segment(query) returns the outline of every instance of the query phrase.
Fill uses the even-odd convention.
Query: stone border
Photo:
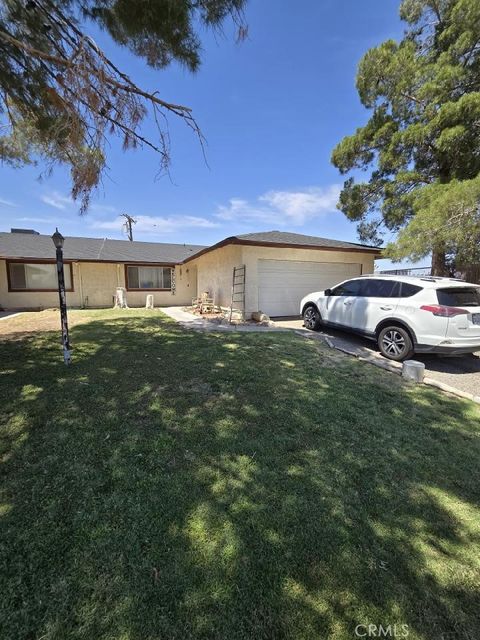
[[[320,334],[313,334],[299,329],[294,331],[296,334],[309,339],[322,339],[328,346],[346,354],[355,357],[360,361],[372,364],[377,367],[402,376],[402,364],[392,361],[380,359],[375,356],[366,356],[360,355],[354,351],[341,347],[335,345],[328,336]],[[480,404],[480,396],[465,392],[429,377],[425,377],[422,383],[428,386],[434,387],[442,391],[461,398],[467,399],[475,403]]]
[[[480,405],[480,396],[459,390],[446,384],[431,378],[425,377],[423,382],[427,385],[435,387],[443,391],[457,396],[463,398],[470,400]]]

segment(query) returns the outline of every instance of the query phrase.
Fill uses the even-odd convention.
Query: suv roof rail
[[[397,275],[393,274],[373,273],[370,273],[366,274],[362,274],[359,276],[356,277],[376,277],[380,278],[389,277],[398,277]]]
[[[357,277],[364,277],[362,276],[381,278],[381,279],[386,278],[409,278],[418,279],[422,276],[418,276],[409,274],[399,274],[387,273],[377,272],[379,273],[363,274],[362,275]]]
[[[461,282],[465,282],[462,279],[448,276],[423,276],[419,279],[424,280],[437,282],[435,281],[446,281]]]

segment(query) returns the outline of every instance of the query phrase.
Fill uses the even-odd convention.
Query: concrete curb
[[[324,339],[326,343],[327,343],[330,348],[335,348],[335,346],[331,339],[327,336],[325,334]]]
[[[304,329],[293,329],[294,333],[302,337],[309,339],[315,339],[318,337],[322,337],[317,334],[317,335]]]
[[[429,386],[435,387],[443,391],[457,396],[463,398],[470,400],[480,405],[480,396],[475,395],[470,393],[459,390],[446,384],[428,377],[425,377],[423,383]]]
[[[295,333],[305,338],[314,339],[320,338],[327,343],[330,348],[334,348],[339,351],[356,358],[360,361],[370,364],[398,375],[402,375],[402,364],[395,362],[378,358],[374,356],[366,356],[360,355],[356,352],[340,346],[335,345],[328,337],[301,330],[295,330]],[[434,387],[442,391],[461,398],[467,399],[480,405],[480,396],[465,392],[429,377],[425,377],[422,383],[428,386]]]
[[[373,365],[396,374],[401,375],[402,371],[402,367],[393,362],[385,360],[385,361],[378,359],[374,357],[370,357],[358,356],[358,359],[362,361]]]
[[[332,342],[329,337],[323,334],[316,333],[312,333],[312,332],[306,329],[293,329],[294,333],[306,339],[313,340],[321,340],[327,344],[331,348],[335,348],[339,350]],[[289,331],[292,329],[284,329]]]

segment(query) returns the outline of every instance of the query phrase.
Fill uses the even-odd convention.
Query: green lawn
[[[353,639],[357,624],[409,625],[409,639],[474,640],[480,636],[480,411],[474,404],[449,397],[431,388],[404,385],[400,378],[290,334],[201,334],[183,331],[158,312],[132,311],[95,313],[93,321],[73,328],[74,365],[64,367],[56,332],[0,344],[1,457],[0,546],[0,638],[7,640],[118,640]]]

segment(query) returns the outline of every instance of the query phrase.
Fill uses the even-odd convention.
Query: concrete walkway
[[[8,318],[12,318],[13,317],[21,314],[23,312],[14,312],[4,311],[0,311],[0,321]]]
[[[162,307],[161,311],[187,329],[208,332],[265,332],[284,332],[290,329],[278,326],[264,326],[253,323],[251,324],[221,324],[198,316],[186,311],[180,307]]]

